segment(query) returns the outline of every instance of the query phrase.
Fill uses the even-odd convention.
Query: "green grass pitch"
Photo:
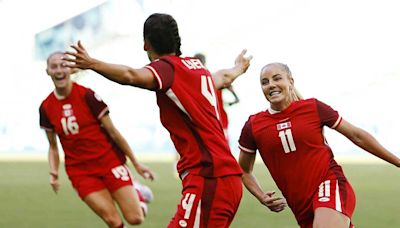
[[[61,172],[61,190],[57,195],[53,193],[49,184],[48,167],[47,162],[8,162],[2,161],[0,165],[0,227],[35,228],[93,228],[106,227],[104,223],[80,200],[72,188],[64,172]],[[393,166],[378,164],[347,164],[342,167],[356,192],[357,200],[356,210],[352,220],[357,227],[365,228],[400,227],[400,171]],[[172,163],[162,162],[148,162],[147,165],[157,172],[157,180],[153,182],[141,181],[151,187],[156,198],[149,206],[149,213],[145,222],[141,227],[154,228],[166,227],[176,208],[181,188],[179,180],[174,177]],[[279,213],[273,213],[263,206],[251,195],[244,188],[244,195],[237,215],[231,227],[236,228],[268,227],[275,228],[293,228],[297,227],[294,217],[289,209]],[[277,190],[263,165],[257,163],[255,173],[266,190]]]

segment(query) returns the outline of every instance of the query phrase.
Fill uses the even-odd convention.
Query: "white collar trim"
[[[278,111],[271,108],[268,109],[269,113],[273,115],[274,114],[280,113],[282,111]]]
[[[66,96],[61,96],[63,95],[58,94],[56,90],[53,91],[53,92],[55,96],[58,100],[62,100],[66,98]]]

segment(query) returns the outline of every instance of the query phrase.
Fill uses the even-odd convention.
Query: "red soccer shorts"
[[[203,227],[216,227],[220,228],[229,227],[238,209],[242,195],[242,183],[240,175],[234,175],[215,178],[206,178],[196,175],[188,174],[182,181],[183,188],[181,202],[178,204],[176,213],[170,222],[167,228],[175,228],[186,227],[190,228]]]
[[[355,208],[355,195],[353,190],[351,186],[347,180],[328,179],[321,183],[319,187],[319,191],[315,195],[313,201],[313,210],[319,207],[325,207],[330,208],[342,213],[351,219]]]
[[[93,192],[99,191],[103,189],[107,189],[111,192],[113,192],[120,188],[124,186],[131,185],[133,180],[131,173],[129,169],[126,165],[121,165],[111,168],[107,168],[100,172],[96,172],[96,174],[87,174],[68,176],[73,186],[79,195],[80,198],[83,199],[89,194]]]
[[[345,179],[340,179],[340,180],[328,178],[321,183],[318,190],[313,198],[313,211],[320,207],[330,208],[339,212],[347,216],[351,220],[355,207],[356,200],[354,191],[351,186],[349,182]],[[310,221],[305,224],[301,224],[301,228],[312,228],[312,222],[314,221]],[[349,227],[354,227],[351,223]]]

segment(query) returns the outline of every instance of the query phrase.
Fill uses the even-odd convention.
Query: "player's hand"
[[[235,60],[235,66],[240,68],[241,70],[241,74],[245,73],[249,67],[250,66],[250,62],[252,58],[252,56],[245,57],[245,55],[247,51],[246,49],[243,49],[241,53],[239,54]]]
[[[144,165],[143,165],[139,163],[138,162],[135,166],[135,168],[138,174],[142,176],[144,179],[153,181],[155,179],[155,175],[154,172]]]
[[[67,66],[73,69],[75,68],[86,69],[91,69],[91,67],[94,63],[96,59],[91,58],[82,44],[79,40],[76,45],[72,45],[69,47],[72,47],[75,51],[76,52],[68,51],[65,52],[66,56],[62,59],[68,62]]]
[[[228,105],[231,106],[235,104],[239,103],[239,100],[234,100],[236,101],[228,102]]]
[[[281,197],[274,197],[275,191],[270,191],[272,192],[266,192],[260,200],[261,203],[266,206],[272,211],[275,212],[279,212],[285,209],[287,205],[286,199]]]
[[[58,179],[58,175],[54,174],[50,174],[50,184],[54,192],[57,194],[59,190],[60,186],[59,180]]]

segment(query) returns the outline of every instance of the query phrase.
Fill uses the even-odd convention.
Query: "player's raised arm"
[[[63,59],[69,62],[68,66],[73,69],[75,68],[84,69],[89,69],[94,71],[100,74],[110,80],[124,85],[130,85],[142,88],[154,90],[157,86],[156,81],[150,70],[146,68],[134,69],[128,66],[124,65],[107,63],[97,59],[90,57],[90,56],[80,41],[78,41],[76,45],[70,45],[76,52],[68,51],[64,53],[71,57],[64,57]]]
[[[250,62],[252,58],[252,56],[245,57],[245,55],[247,51],[245,48],[237,57],[235,61],[235,65],[231,68],[227,69],[222,69],[212,74],[216,89],[221,89],[229,87],[236,78],[246,72],[250,65]]]
[[[232,85],[228,87],[227,86],[228,92],[229,90],[232,95],[233,95],[234,99],[234,100],[228,103],[229,106],[231,106],[235,104],[239,103],[240,100],[234,89]]]
[[[378,142],[376,138],[366,131],[353,125],[343,119],[340,125],[335,129],[339,132],[345,136],[355,144],[366,151],[398,167],[400,167],[400,159],[395,155],[389,151]]]

